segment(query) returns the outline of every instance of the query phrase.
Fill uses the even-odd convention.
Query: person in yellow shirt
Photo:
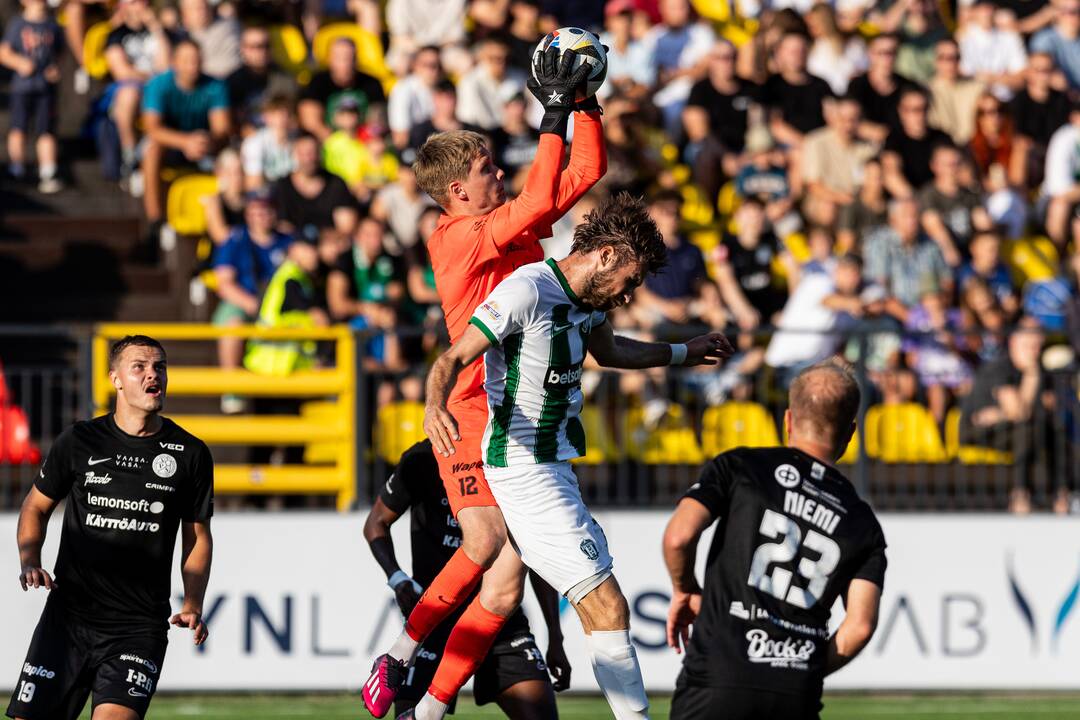
[[[323,160],[326,170],[342,178],[357,197],[363,201],[368,200],[373,192],[397,178],[398,162],[383,139],[377,136],[371,138],[365,143],[357,138],[361,122],[360,107],[354,97],[346,95],[333,107],[332,120],[334,131],[323,144]]]

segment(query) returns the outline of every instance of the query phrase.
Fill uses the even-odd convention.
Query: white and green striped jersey
[[[486,335],[493,345],[485,354],[485,384],[489,414],[482,445],[486,464],[500,467],[565,461],[586,454],[584,430],[578,418],[583,400],[580,387],[582,368],[591,329],[607,320],[605,314],[582,305],[553,260],[520,267],[497,286],[469,320]]]

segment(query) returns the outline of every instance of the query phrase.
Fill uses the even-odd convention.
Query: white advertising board
[[[851,689],[1080,689],[1080,522],[1069,518],[936,515],[888,515],[881,517],[889,545],[889,567],[878,632],[857,661],[828,680],[827,687]],[[161,687],[170,690],[350,690],[359,687],[374,655],[386,648],[401,627],[401,618],[361,535],[363,514],[268,513],[219,515],[213,522],[216,557],[205,609],[211,637],[202,651],[194,649],[188,632],[172,629]],[[664,646],[664,626],[669,588],[660,553],[665,514],[644,512],[597,512],[616,558],[616,573],[633,609],[632,630],[649,690],[671,691],[681,658]],[[18,590],[14,515],[1,515],[0,537],[11,544],[0,553],[0,596],[6,622],[0,625],[0,687],[12,687],[46,595],[41,590],[25,593]],[[575,690],[595,690],[576,615],[567,607],[562,616]],[[534,601],[527,595],[526,607],[542,650],[547,636]],[[408,564],[407,520],[394,527],[399,560]],[[55,517],[46,549],[46,564],[51,567],[59,526]],[[174,594],[181,594],[178,571]]]

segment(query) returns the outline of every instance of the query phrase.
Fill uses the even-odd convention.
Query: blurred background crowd
[[[549,257],[567,254],[576,222],[607,196],[623,189],[644,197],[669,249],[669,267],[652,278],[611,319],[621,333],[676,342],[712,328],[737,336],[739,355],[719,371],[610,375],[587,372],[583,388],[605,423],[604,397],[628,402],[647,427],[691,428],[688,447],[668,448],[662,462],[692,462],[710,449],[709,425],[727,421],[709,409],[754,401],[771,407],[797,370],[839,352],[858,364],[880,420],[918,428],[899,458],[935,462],[956,457],[959,448],[980,449],[1017,470],[1007,487],[1012,510],[1029,511],[1036,481],[1042,510],[1076,511],[1076,354],[1080,345],[1080,0],[775,0],[221,0],[27,0],[7,4],[0,62],[9,72],[8,180],[41,195],[69,192],[72,181],[56,131],[64,85],[89,99],[83,127],[104,179],[141,201],[146,236],[141,249],[153,263],[164,239],[198,230],[190,303],[216,325],[319,326],[340,322],[371,333],[363,349],[377,407],[421,400],[425,363],[447,342],[425,244],[441,212],[418,188],[410,165],[420,144],[433,132],[469,127],[487,135],[511,196],[520,188],[537,146],[540,108],[524,89],[533,46],[560,25],[589,28],[608,46],[608,77],[601,91],[609,172],[544,242]],[[274,346],[225,337],[217,346],[220,366],[280,375],[321,362],[318,346]],[[221,412],[246,412],[251,399],[226,394]]]

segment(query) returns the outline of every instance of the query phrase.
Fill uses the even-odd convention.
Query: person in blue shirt
[[[160,177],[162,167],[184,164],[205,164],[207,169],[212,166],[214,152],[224,146],[233,131],[227,89],[223,82],[201,73],[201,52],[197,43],[185,38],[174,45],[170,70],[151,79],[143,92],[142,119],[147,138],[142,163],[144,179],[144,208],[153,233],[159,228],[162,217],[163,186]]]
[[[211,321],[216,326],[233,327],[253,322],[258,313],[264,288],[286,256],[292,237],[275,230],[276,213],[267,194],[254,193],[249,196],[245,210],[245,224],[234,229],[227,241],[216,249],[212,260],[219,302]],[[223,369],[240,368],[244,347],[243,338],[227,337],[218,340],[219,363]],[[230,408],[233,399],[226,396],[223,400],[223,410]]]
[[[1064,75],[1070,89],[1074,91],[1080,88],[1080,0],[1054,0],[1053,5],[1056,12],[1053,24],[1035,34],[1030,40],[1030,53],[1048,53]]]
[[[1001,238],[995,231],[980,231],[973,236],[969,248],[971,258],[956,270],[956,286],[962,290],[971,279],[976,278],[982,280],[993,294],[1008,317],[1014,316],[1019,308],[1019,300],[1008,269],[1001,260]]]

